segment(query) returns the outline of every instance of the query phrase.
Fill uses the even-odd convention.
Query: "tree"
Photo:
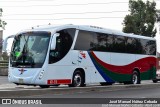
[[[2,53],[2,56],[3,60],[9,61],[7,60],[9,60],[9,56],[7,52],[3,52],[5,53]]]
[[[0,28],[5,29],[5,25],[8,24],[0,18]],[[3,12],[2,8],[0,8],[0,17],[2,17],[2,12]]]
[[[7,23],[1,19],[3,10],[2,9],[1,7],[0,9],[0,28],[3,28],[1,29],[0,30],[0,59],[3,59],[3,56],[6,58],[6,56],[7,55],[2,55],[1,51],[2,53],[2,45],[3,39],[2,41],[3,35],[3,31],[5,28],[5,26]]]
[[[157,19],[156,8],[156,4],[153,0],[153,2],[150,2],[147,0],[145,4],[142,0],[133,1],[135,0],[129,0],[129,8],[130,14],[125,16],[124,20],[123,21],[123,26],[124,24],[123,31],[123,32],[128,33],[132,33],[140,35],[142,35],[150,37],[155,37],[156,33],[157,32],[155,27],[154,26],[155,23]]]

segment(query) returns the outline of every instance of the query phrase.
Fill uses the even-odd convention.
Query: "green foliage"
[[[9,59],[9,57],[7,53],[8,52],[4,52],[4,54],[3,52],[1,56],[3,59],[4,60],[8,61]]]
[[[157,10],[157,22],[160,22],[160,10]]]
[[[1,17],[0,20],[0,28],[5,29],[5,25],[7,25],[7,23],[5,21],[1,20]],[[2,8],[0,8],[0,17],[2,16],[2,12],[3,12]]]
[[[147,1],[145,4],[142,0],[133,1],[135,0],[129,0],[129,8],[130,14],[125,16],[123,23],[124,27],[123,28],[123,32],[130,33],[139,34],[137,35],[142,35],[150,37],[155,37],[157,30],[156,32],[156,28],[154,28],[154,25],[157,19],[156,8],[155,9],[156,3],[154,1],[152,2]]]

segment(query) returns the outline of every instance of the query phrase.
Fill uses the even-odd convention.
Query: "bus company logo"
[[[2,104],[11,104],[11,99],[2,99]]]
[[[82,58],[86,59],[86,54],[81,51],[80,54]]]
[[[20,74],[21,75],[26,71],[28,71],[23,68],[21,68],[20,70],[19,68]]]
[[[80,51],[80,56],[78,56],[78,60],[77,60],[80,64],[82,61],[82,59],[86,59],[86,55],[87,54],[83,53],[83,51]]]

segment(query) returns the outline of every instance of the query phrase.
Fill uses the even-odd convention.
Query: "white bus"
[[[58,85],[63,84],[75,87],[81,87],[87,84],[95,83],[99,83],[102,85],[112,84],[116,82],[125,83],[140,84],[141,80],[147,80],[156,78],[156,40],[153,38],[138,35],[128,34],[98,27],[92,26],[67,25],[55,26],[49,25],[44,27],[39,27],[33,28],[29,30],[23,31],[15,35],[11,51],[9,65],[8,80],[16,84],[31,85],[38,85],[43,88],[47,88],[50,86],[54,86]]]

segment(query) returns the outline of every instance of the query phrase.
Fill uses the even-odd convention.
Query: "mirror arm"
[[[60,34],[59,33],[55,33],[53,36],[51,43],[51,50],[55,50],[56,46],[56,39]]]
[[[5,39],[3,43],[2,52],[7,52],[7,43],[8,39],[16,37],[14,36],[16,35],[11,35],[6,38]]]

